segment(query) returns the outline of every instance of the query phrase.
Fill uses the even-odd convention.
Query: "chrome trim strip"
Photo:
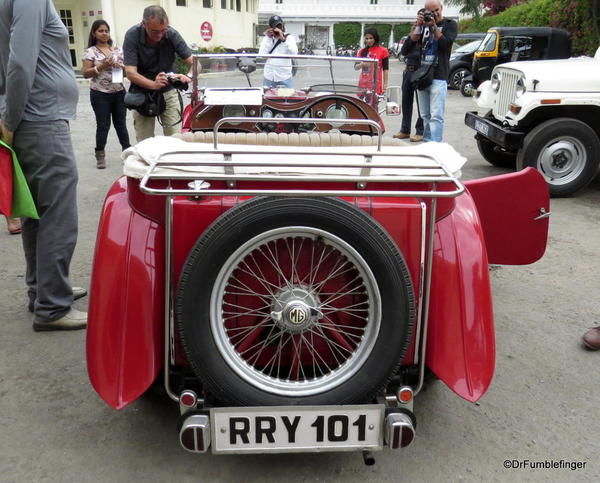
[[[173,364],[174,352],[172,349],[172,344],[174,340],[174,334],[172,304],[171,290],[172,268],[172,236],[173,196],[168,195],[166,199],[165,220],[165,289],[164,293],[165,299],[164,315],[165,319],[164,346],[164,384],[167,395],[173,400],[178,402],[179,398],[170,389],[170,365]]]
[[[413,364],[418,364],[419,360],[419,350],[418,350],[421,337],[421,328],[423,324],[423,299],[424,295],[425,273],[426,242],[427,224],[427,206],[425,202],[421,201],[420,203],[422,211],[421,222],[421,239],[420,252],[419,275],[419,288],[417,309],[415,337],[415,348]]]
[[[457,189],[453,191],[434,192],[430,191],[381,191],[349,190],[269,190],[229,189],[208,189],[197,192],[193,190],[183,190],[172,190],[170,195],[193,196],[279,196],[284,197],[297,196],[320,197],[409,197],[414,198],[418,197],[433,198],[452,198],[461,194],[465,189]],[[147,194],[160,195],[165,195],[167,190],[155,189],[145,187],[141,190]]]
[[[421,345],[419,359],[419,380],[418,385],[414,392],[415,396],[420,392],[423,387],[424,383],[425,364],[427,337],[429,309],[432,265],[435,228],[435,215],[437,202],[436,198],[432,198],[431,203],[429,221],[429,231],[428,235],[427,248],[425,286],[425,292],[423,318]]]

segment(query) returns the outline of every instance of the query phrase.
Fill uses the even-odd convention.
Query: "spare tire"
[[[410,276],[402,256],[393,240],[377,222],[347,202],[333,198],[266,198],[253,198],[227,211],[202,234],[189,255],[182,272],[176,295],[177,324],[187,359],[209,395],[224,405],[350,404],[369,401],[392,377],[402,360],[408,345],[414,320],[414,297]]]

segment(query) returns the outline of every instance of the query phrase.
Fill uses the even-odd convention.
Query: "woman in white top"
[[[263,54],[298,55],[298,50],[294,36],[290,34],[286,34],[281,17],[274,15],[269,20],[269,29],[266,31],[259,50],[259,54]],[[264,67],[264,78],[263,85],[267,87],[272,88],[282,85],[291,88],[293,87],[292,60],[283,58],[284,59],[268,59]]]
[[[89,36],[88,47],[83,54],[83,74],[85,78],[90,78],[90,99],[97,121],[95,155],[98,169],[106,168],[105,155],[105,147],[111,123],[111,116],[120,143],[123,150],[130,146],[129,137],[126,125],[126,109],[124,103],[125,90],[123,84],[123,52],[117,47],[113,46],[113,42],[110,36],[110,28],[105,20],[96,20],[92,25]]]

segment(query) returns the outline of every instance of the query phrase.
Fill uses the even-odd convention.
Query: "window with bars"
[[[221,8],[223,9],[227,9],[227,0],[221,0]]]
[[[69,9],[60,9],[60,16],[61,20],[67,29],[69,37],[69,43],[72,44],[74,43],[74,33],[73,24],[72,11]]]
[[[212,0],[203,0],[203,8],[212,8],[213,4],[212,5]]]
[[[376,5],[378,4],[378,0],[370,0],[370,4],[372,5]]]
[[[406,4],[409,5],[414,5],[414,0],[406,0]]]
[[[187,0],[176,0],[176,6],[187,7]]]
[[[241,0],[236,0],[236,11],[241,12]]]
[[[282,4],[283,2],[283,0],[276,0],[275,3],[278,4]]]

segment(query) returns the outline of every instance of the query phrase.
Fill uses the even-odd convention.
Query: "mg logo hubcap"
[[[289,321],[293,324],[297,325],[301,324],[308,319],[309,315],[308,310],[301,306],[297,305],[292,307],[289,311]]]

